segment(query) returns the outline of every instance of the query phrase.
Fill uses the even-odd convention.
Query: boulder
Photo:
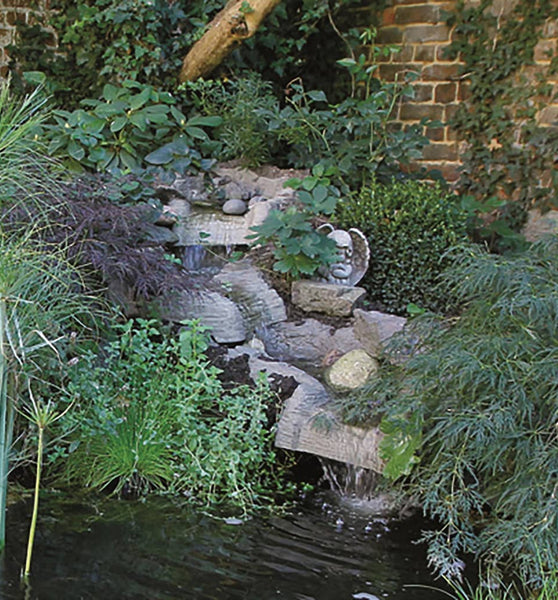
[[[246,340],[246,330],[241,312],[235,303],[229,299],[216,292],[203,290],[194,292],[184,290],[175,293],[158,302],[158,308],[162,319],[179,323],[185,320],[198,319],[206,326],[211,328],[211,334],[215,341],[223,344],[240,343]]]
[[[407,321],[405,318],[376,311],[367,311],[360,309],[355,309],[355,330],[362,334],[359,338],[367,335],[375,328],[378,334],[380,342],[384,343],[395,334],[403,330]]]
[[[354,390],[360,388],[368,381],[371,376],[377,372],[379,367],[376,359],[372,357],[363,349],[356,349],[345,354],[333,363],[331,367],[326,371],[325,376],[326,381],[332,388],[338,392],[342,392]]]
[[[238,305],[243,316],[246,328],[252,332],[258,327],[272,325],[286,320],[287,316],[284,302],[277,292],[266,282],[260,272],[246,260],[235,263],[228,263],[215,277],[213,281],[221,286],[221,292]]]
[[[304,280],[300,280],[293,283],[291,293],[291,299],[293,304],[306,312],[317,312],[333,316],[347,317],[352,315],[355,305],[365,296],[366,292],[363,288],[320,282]]]
[[[351,327],[336,329],[315,319],[310,318],[296,323],[291,321],[276,324],[259,333],[264,342],[267,353],[272,357],[308,366],[319,367],[325,359],[333,353],[343,354],[351,350],[362,346],[355,337]]]

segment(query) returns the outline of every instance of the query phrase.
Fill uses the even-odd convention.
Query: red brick
[[[455,115],[460,106],[459,104],[448,104],[450,105],[446,105],[445,110],[445,119],[444,119],[446,123],[450,121]]]
[[[457,161],[458,157],[457,149],[455,144],[437,143],[432,143],[425,146],[422,151],[423,160]]]
[[[434,64],[422,68],[421,77],[424,81],[449,81],[455,78],[458,74],[458,64]]]
[[[6,13],[5,19],[7,24],[11,25],[15,25],[18,23],[22,23],[26,22],[26,17],[25,13],[18,12],[14,11],[10,11]]]
[[[402,24],[437,23],[440,21],[439,7],[427,4],[416,6],[400,6],[395,9],[395,23]]]
[[[444,141],[445,137],[445,127],[427,127],[425,130],[425,134],[427,138],[431,141]]]
[[[404,121],[419,121],[424,118],[437,120],[441,120],[443,117],[443,107],[438,105],[428,104],[406,103],[401,105],[400,115],[400,119]]]
[[[467,100],[471,97],[470,88],[470,83],[467,81],[461,81],[458,86],[458,93],[457,98],[459,101],[463,101]]]
[[[397,63],[389,64],[385,63],[380,65],[379,70],[380,78],[389,81],[402,80],[405,73],[410,72],[408,71],[420,72],[420,65]]]
[[[435,56],[435,47],[426,45],[417,45],[415,51],[415,55],[414,60],[417,62],[434,62]]]
[[[377,40],[377,44],[394,44],[401,43],[403,39],[403,32],[401,28],[394,26],[388,27],[383,27],[378,31]]]
[[[451,58],[447,53],[448,47],[449,49],[449,44],[441,44],[437,46],[436,53],[436,60],[440,62],[452,62],[455,60],[459,60],[457,59]]]
[[[417,102],[430,102],[433,98],[433,86],[428,84],[415,83],[413,84],[414,96],[414,100]]]
[[[418,43],[449,41],[449,28],[444,24],[440,25],[413,25],[408,27],[404,30],[402,39],[404,43]]]
[[[453,83],[441,83],[436,85],[434,98],[436,102],[441,103],[447,104],[453,102],[455,102],[456,98],[457,88],[457,84]]]
[[[415,47],[411,45],[399,46],[399,51],[393,54],[391,61],[393,63],[407,63],[412,61],[415,51]]]
[[[457,141],[458,137],[456,131],[450,127],[446,127],[445,130],[445,140],[451,142],[453,142]]]
[[[393,25],[395,22],[395,9],[392,7],[387,7],[383,12],[381,17],[380,22],[382,26]]]

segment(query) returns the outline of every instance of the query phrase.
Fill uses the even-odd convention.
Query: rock
[[[325,377],[326,381],[331,387],[340,392],[354,390],[363,386],[374,373],[379,369],[377,360],[373,358],[363,349],[357,349],[349,352],[337,360],[326,372]]]
[[[236,199],[230,199],[225,202],[222,207],[223,214],[234,215],[243,215],[247,212],[248,208],[247,204],[244,200]]]
[[[234,302],[216,292],[203,290],[194,292],[188,291],[177,292],[158,302],[157,305],[162,319],[179,323],[184,320],[199,319],[205,325],[211,328],[211,334],[216,342],[225,344],[240,343],[246,340],[246,330],[241,312]]]
[[[362,347],[361,343],[356,339],[352,327],[347,327],[336,329],[315,319],[307,319],[298,323],[290,322],[279,323],[259,333],[265,344],[266,352],[272,357],[315,367],[320,366],[327,357],[333,354],[340,356],[351,350]]]
[[[203,175],[177,177],[169,187],[177,193],[181,197],[191,203],[197,203],[206,204],[210,202],[210,195],[206,187]]]
[[[167,228],[153,224],[145,224],[145,230],[147,239],[157,244],[162,245],[170,245],[175,244],[178,240],[178,236],[174,232]]]
[[[179,216],[171,211],[164,209],[158,217],[156,221],[155,220],[155,225],[165,227],[171,227],[178,222]]]
[[[523,233],[527,241],[534,242],[550,234],[554,234],[558,233],[558,210],[550,210],[543,214],[540,210],[533,209],[528,212],[528,220],[524,228]]]
[[[213,281],[221,286],[223,294],[235,302],[239,307],[243,316],[246,328],[251,332],[255,331],[257,327],[272,325],[286,320],[287,316],[284,302],[277,292],[266,282],[259,271],[247,261],[242,261],[237,263],[229,263],[215,277]]]
[[[376,325],[380,341],[384,343],[395,334],[403,330],[407,321],[405,318],[394,315],[387,314],[377,311],[366,311],[359,309],[355,309],[355,329],[362,329],[362,331],[369,331],[372,324]],[[364,323],[368,323],[367,327]]]
[[[251,358],[250,363],[255,373],[262,371],[294,377],[299,383],[291,397],[285,402],[278,422],[275,443],[277,447],[300,452],[304,452],[381,472],[384,464],[379,455],[379,443],[383,434],[376,428],[364,429],[347,425],[341,422],[329,400],[327,392],[321,383],[304,372],[284,363],[272,363],[259,359]]]
[[[378,321],[371,318],[367,318],[368,314],[367,312],[357,308],[354,312],[354,320],[353,329],[355,337],[362,345],[363,349],[372,357],[376,358],[381,354],[382,346],[379,330]]]
[[[254,204],[243,216],[226,214],[220,211],[204,209],[194,206],[186,219],[174,226],[173,230],[179,237],[178,245],[188,246],[198,244],[227,246],[232,245],[248,245],[252,241],[247,237],[253,234],[251,227],[262,224],[271,209],[278,205],[274,199],[268,201]]]
[[[312,281],[302,280],[293,282],[291,296],[292,303],[306,312],[317,312],[326,314],[332,316],[339,316],[344,317],[352,315],[355,305],[365,296],[366,292],[363,288]]]
[[[177,221],[178,221],[189,216],[191,212],[191,204],[187,200],[180,198],[174,198],[170,200],[166,208],[178,217]]]

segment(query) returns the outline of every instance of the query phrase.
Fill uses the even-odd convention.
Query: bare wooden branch
[[[229,0],[225,7],[220,11],[209,25],[207,31],[192,47],[184,59],[180,75],[180,81],[192,81],[209,74],[225,59],[228,54],[244,40],[254,35],[261,23],[272,10],[279,4],[281,0]]]

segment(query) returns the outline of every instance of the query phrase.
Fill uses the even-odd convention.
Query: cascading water
[[[324,458],[318,458],[323,470],[323,475],[332,490],[342,497],[349,498],[353,498],[357,500],[370,500],[376,495],[378,482],[380,475],[372,470]]]

